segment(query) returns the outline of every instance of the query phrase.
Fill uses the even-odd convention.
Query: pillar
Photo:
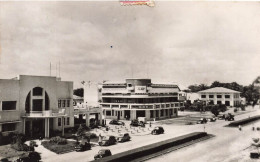
[[[137,119],[136,118],[136,110],[131,110],[130,113],[131,120]]]
[[[30,120],[30,136],[32,137],[33,134],[31,133],[33,132],[32,129],[32,120]]]
[[[149,110],[145,110],[145,115],[146,119],[150,119],[150,108]]]
[[[64,117],[60,118],[63,120],[61,121],[62,123],[61,122],[62,126],[62,136],[64,136]]]
[[[89,113],[87,113],[85,114],[86,118],[86,126],[90,127],[88,126],[90,126],[89,117]]]
[[[25,129],[26,123],[26,118],[24,118],[23,121],[23,130],[22,131],[24,135],[25,133],[25,131],[26,127]]]

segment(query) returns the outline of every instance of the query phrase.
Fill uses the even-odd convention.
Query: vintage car
[[[202,118],[196,122],[198,123],[196,124],[203,124],[207,123],[207,119],[206,118]]]
[[[210,122],[215,122],[216,120],[216,118],[214,117],[210,117],[206,119]]]
[[[91,148],[91,144],[86,142],[87,143],[82,144],[84,143],[80,143],[79,145],[75,146],[75,151],[79,152],[77,151],[84,151],[92,149]]]
[[[144,121],[143,123],[142,121],[140,122],[137,120],[132,120],[130,124],[130,126],[132,126],[139,127],[137,126],[145,127]]]
[[[108,149],[102,149],[100,151],[99,149],[98,155],[97,153],[94,157],[95,160],[105,157],[113,155],[112,154],[110,150]]]
[[[123,125],[124,127],[125,123],[124,122],[116,120],[111,120],[109,123],[109,124],[114,125]]]
[[[117,140],[118,142],[122,142],[129,141],[131,139],[130,135],[127,133],[123,133],[125,134],[119,134],[118,138],[117,136]]]
[[[164,132],[164,131],[163,127],[159,126],[157,127],[155,127],[151,132],[152,135],[163,134]]]
[[[115,144],[117,142],[115,136],[107,136],[103,137],[103,138],[101,142],[99,142],[100,147],[101,146],[107,146]]]

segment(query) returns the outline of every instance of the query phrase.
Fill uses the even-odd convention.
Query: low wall
[[[227,126],[233,127],[237,127],[237,126],[246,124],[260,119],[260,115],[256,116],[255,116],[240,120],[232,122]]]
[[[117,154],[113,155],[112,156],[97,160],[97,161],[112,162],[127,161],[131,161],[135,159],[143,157],[157,152],[162,151],[171,147],[177,146],[185,143],[194,140],[207,136],[207,133],[205,132],[195,132],[193,133],[192,133],[174,138],[167,140],[144,146],[145,147],[142,147],[134,149]]]

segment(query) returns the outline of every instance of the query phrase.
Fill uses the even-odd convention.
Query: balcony
[[[65,109],[56,109],[58,110],[53,110],[37,111],[30,111],[30,113],[26,113],[26,116],[24,117],[33,118],[46,118],[50,117],[48,118],[63,116],[67,115],[65,113]]]

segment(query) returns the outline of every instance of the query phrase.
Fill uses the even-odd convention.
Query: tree
[[[79,128],[77,130],[77,134],[76,132],[77,138],[78,141],[78,138],[81,138],[85,135],[86,129],[80,124]]]
[[[82,88],[77,88],[79,89],[75,89],[73,92],[74,95],[82,97],[84,96],[84,89]]]

